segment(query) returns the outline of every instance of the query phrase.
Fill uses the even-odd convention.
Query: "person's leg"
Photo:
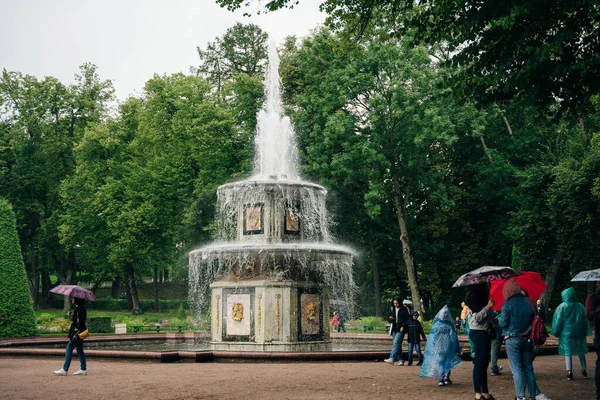
[[[568,371],[572,371],[572,357],[570,355],[566,355],[565,358],[566,370]]]
[[[490,357],[491,367],[491,371],[492,373],[496,373],[499,371],[497,363],[498,357],[499,359],[499,355],[501,344],[501,339],[497,339],[491,342],[491,353]]]
[[[505,342],[505,347],[506,351],[509,361],[510,368],[513,375],[513,379],[515,388],[516,398],[525,398],[525,382],[520,352],[520,347],[519,338],[508,338]]]
[[[585,354],[580,354],[578,355],[580,364],[582,371],[587,371],[587,363],[586,359]]]
[[[488,389],[487,374],[487,368],[489,363],[490,351],[490,341],[487,332],[482,330],[470,331],[474,345],[475,356],[473,376],[475,392],[478,393],[489,393]]]
[[[420,344],[421,343],[416,343],[415,346],[418,358],[418,363],[422,363],[423,361],[423,355],[421,351]]]
[[[76,346],[77,352],[80,362],[80,369],[84,371],[86,371],[86,357],[84,352],[83,345],[84,341],[82,340],[77,340]]]
[[[390,358],[393,362],[398,360],[398,350],[400,346],[400,333],[398,332],[394,332],[393,334],[392,332],[393,344],[392,349],[390,354]]]
[[[413,350],[414,344],[409,342],[408,345],[408,364],[411,365],[413,360]]]
[[[595,376],[596,396],[596,400],[600,400],[600,332],[596,332],[594,336],[594,344],[596,351],[597,357],[596,361]]]
[[[403,339],[405,335],[405,332],[401,332],[397,335],[399,336],[398,343],[398,359],[400,363],[404,362],[404,357],[402,349],[402,345]]]
[[[534,399],[537,394],[536,391],[536,387],[537,387],[532,364],[533,360],[533,345],[526,339],[519,339],[521,351],[520,350],[521,358],[521,362],[523,369],[523,373],[524,377],[529,393],[530,399]]]
[[[74,344],[72,339],[68,344],[66,350],[66,354],[65,361],[63,367],[63,371],[68,371],[71,362],[73,349],[74,349]]]

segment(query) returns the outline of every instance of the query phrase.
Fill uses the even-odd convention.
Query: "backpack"
[[[532,324],[530,335],[530,339],[532,343],[536,346],[541,346],[545,344],[548,336],[548,332],[542,319],[539,318],[539,316],[535,315]]]

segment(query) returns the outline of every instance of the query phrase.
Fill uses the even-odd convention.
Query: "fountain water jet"
[[[341,300],[350,307],[356,291],[352,273],[353,250],[349,248],[335,244],[329,230],[330,222],[325,205],[326,190],[322,186],[300,179],[297,169],[297,151],[294,134],[289,118],[282,115],[278,69],[279,63],[275,45],[269,47],[269,66],[265,81],[266,103],[258,115],[255,164],[256,174],[248,180],[221,185],[218,190],[217,222],[220,241],[190,252],[189,276],[190,286],[190,301],[197,312],[203,309],[209,298],[211,303],[212,350],[268,351],[321,351],[330,349],[329,320],[329,298]]]

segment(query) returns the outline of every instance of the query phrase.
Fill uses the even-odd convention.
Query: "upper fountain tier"
[[[297,180],[261,179],[256,179],[231,183],[220,186],[218,190],[218,221],[221,235],[220,240],[227,241],[261,243],[316,242],[332,243],[332,239],[328,229],[330,223],[325,206],[325,199],[327,192],[322,186],[310,182]]]

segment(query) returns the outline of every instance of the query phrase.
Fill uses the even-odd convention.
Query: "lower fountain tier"
[[[226,281],[218,281],[211,284],[211,315],[212,337],[211,346],[212,350],[278,352],[329,351],[331,347],[329,325],[329,296],[325,289],[319,285],[312,283],[292,281],[265,281],[232,282]]]
[[[190,265],[209,270],[214,278],[236,280],[263,279],[321,281],[326,278],[352,276],[352,267],[353,253],[346,247],[328,244],[285,244],[218,244],[207,246],[190,253]]]

